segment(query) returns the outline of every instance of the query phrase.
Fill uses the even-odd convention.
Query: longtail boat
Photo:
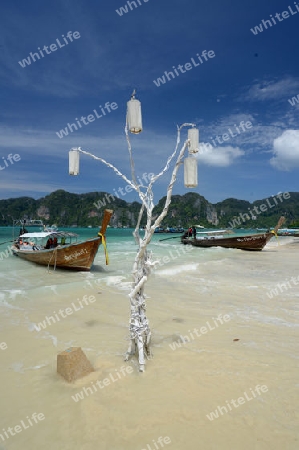
[[[19,240],[15,241],[11,248],[14,255],[26,260],[40,265],[58,267],[60,268],[84,271],[89,271],[94,261],[97,252],[100,245],[103,244],[106,257],[106,264],[109,264],[106,243],[105,233],[111,217],[113,213],[113,210],[105,210],[101,228],[97,237],[83,241],[77,241],[78,234],[59,231],[49,232],[25,233],[19,236]],[[51,248],[47,248],[48,245],[44,246],[38,244],[43,239],[48,239],[47,244],[54,241],[54,248],[51,244]],[[25,241],[28,242],[25,246]]]
[[[241,235],[226,237],[223,235],[228,231],[224,230],[221,230],[221,235],[217,234],[213,235],[209,234],[205,237],[195,238],[189,238],[186,236],[181,237],[181,242],[185,245],[192,245],[197,247],[201,247],[205,248],[210,247],[216,247],[231,248],[252,251],[261,251],[270,240],[273,236],[277,235],[277,231],[286,219],[282,216],[273,231],[269,232],[255,234],[249,235]],[[228,232],[232,232],[229,229]]]
[[[286,228],[284,229],[280,229],[277,234],[279,235],[277,236],[286,236],[295,237],[299,237],[299,229],[297,228],[290,229]]]

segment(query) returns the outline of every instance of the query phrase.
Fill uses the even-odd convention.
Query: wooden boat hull
[[[261,251],[269,241],[274,235],[273,233],[265,233],[263,234],[258,234],[245,236],[241,236],[222,238],[197,239],[193,239],[182,238],[181,241],[184,245],[193,245],[193,246],[206,248],[211,247],[215,247],[232,248],[251,251]]]
[[[53,249],[32,251],[21,250],[14,246],[12,246],[12,250],[15,255],[27,261],[46,266],[53,266],[65,269],[88,271],[90,270],[99,247],[102,241],[102,237],[98,237],[86,241],[57,247]]]

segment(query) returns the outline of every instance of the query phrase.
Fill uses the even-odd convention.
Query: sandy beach
[[[236,250],[212,249],[208,258],[199,258],[199,253],[191,252],[184,261],[170,261],[153,274],[147,285],[147,310],[153,334],[152,346],[154,358],[147,363],[145,374],[139,374],[135,358],[124,364],[123,356],[127,348],[129,308],[127,293],[129,277],[122,277],[112,269],[108,272],[93,271],[89,274],[71,274],[66,277],[65,272],[48,272],[39,266],[27,274],[28,289],[1,291],[1,323],[0,345],[3,341],[8,347],[0,350],[1,417],[0,448],[12,450],[38,448],[64,450],[155,450],[163,448],[176,450],[202,448],[209,450],[228,449],[256,450],[297,449],[299,445],[298,418],[299,385],[298,380],[298,319],[299,283],[297,267],[299,240],[286,240],[280,245],[273,239],[262,252],[244,252]],[[72,346],[81,347],[96,371],[70,385],[56,374],[56,354]],[[95,300],[69,316],[38,331],[35,326],[59,310],[78,304],[85,296],[94,296]],[[32,413],[43,414],[45,419],[33,422]],[[20,430],[12,436],[8,430],[21,423]],[[17,261],[19,270],[25,270],[24,262]],[[34,276],[40,280],[40,287],[34,287]],[[92,392],[86,388],[102,385]],[[288,281],[285,288],[277,285]]]

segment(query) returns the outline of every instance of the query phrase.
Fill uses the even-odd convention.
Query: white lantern
[[[142,130],[142,122],[141,105],[140,101],[132,97],[130,101],[127,102],[127,123],[129,131],[134,134],[139,134]]]
[[[197,170],[197,159],[193,157],[188,157],[184,159],[184,184],[186,188],[193,188],[197,187],[198,183]]]
[[[191,128],[189,129],[188,130],[189,148],[189,152],[193,153],[197,153],[199,150],[199,130],[196,128]]]
[[[77,149],[73,149],[69,151],[69,175],[78,175],[79,173],[79,157],[80,153]]]

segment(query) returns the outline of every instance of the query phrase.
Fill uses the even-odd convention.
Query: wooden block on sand
[[[94,371],[94,369],[84,353],[80,347],[71,347],[57,355],[57,372],[69,382],[73,382],[82,377],[85,376]]]

